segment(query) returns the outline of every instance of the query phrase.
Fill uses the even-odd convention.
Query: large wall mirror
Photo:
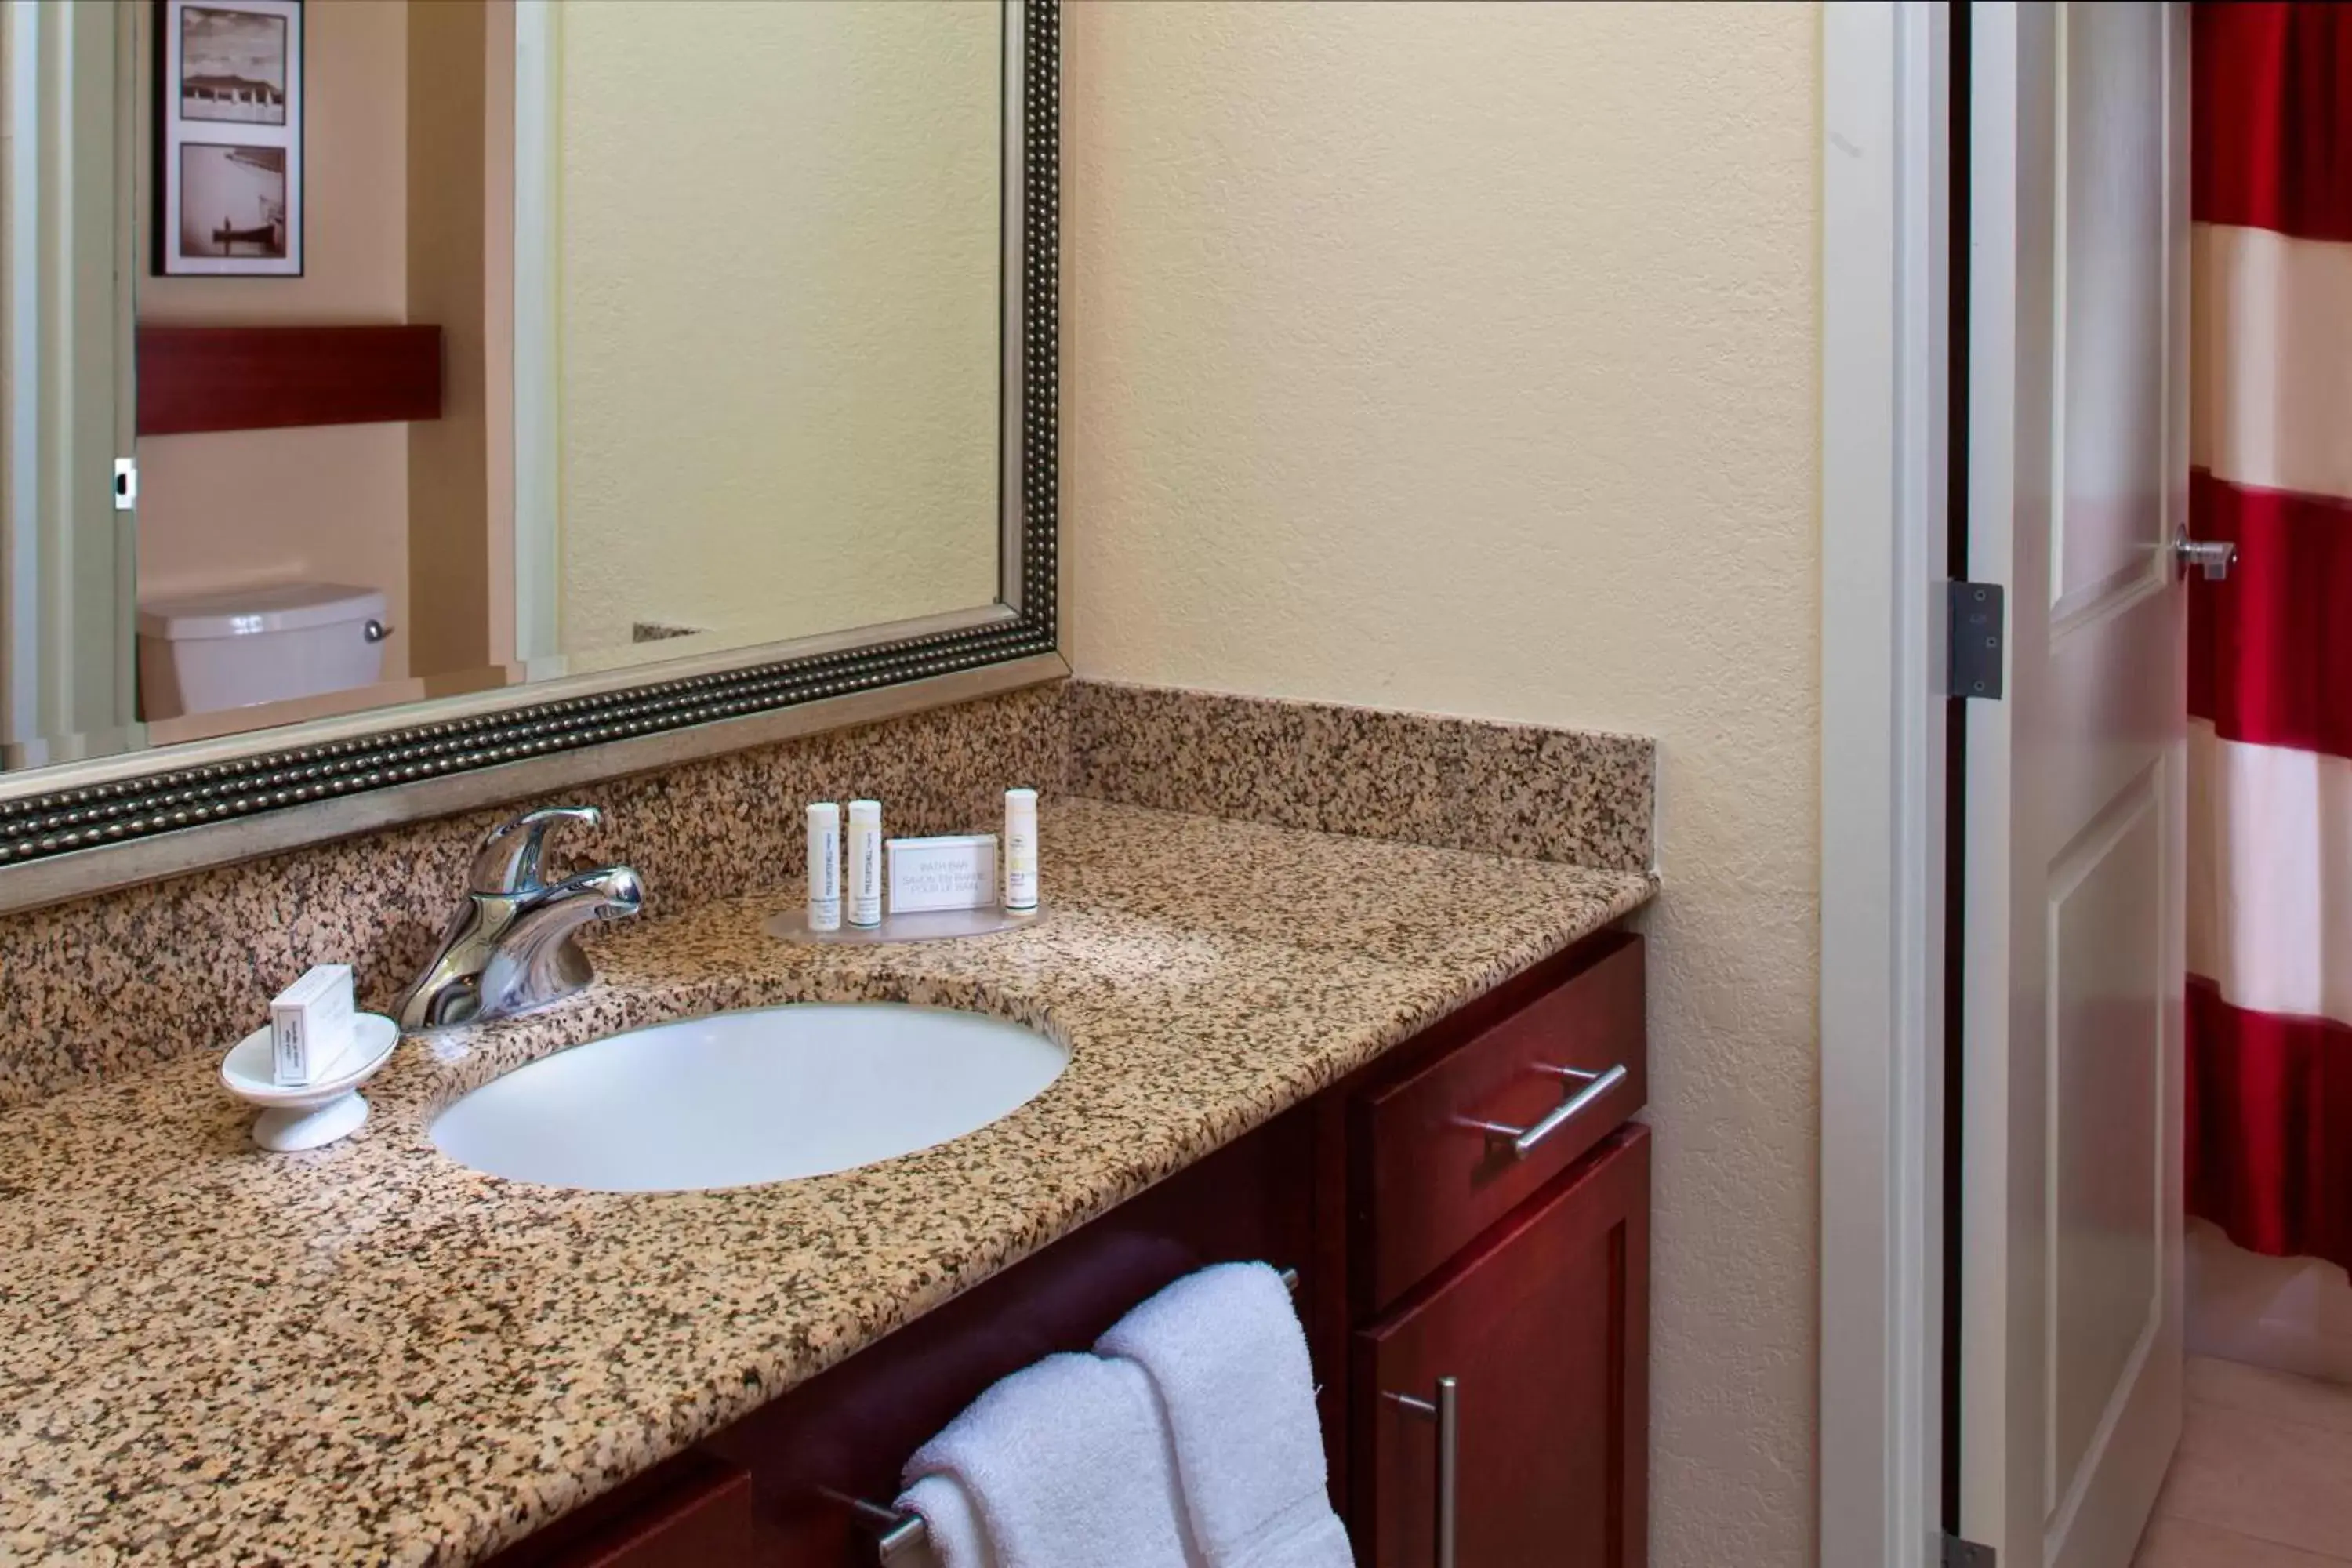
[[[5,476],[0,490],[0,908],[872,713],[878,694],[917,683],[934,699],[1037,679],[1055,670],[1055,5],[1048,0],[20,0],[1,19]]]

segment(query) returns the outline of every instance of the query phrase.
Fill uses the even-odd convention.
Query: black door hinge
[[[1946,1534],[1942,1538],[1941,1568],[1996,1568],[1997,1554],[1992,1547],[1964,1540],[1955,1535]]]
[[[1947,696],[1957,698],[1995,700],[2002,699],[2006,631],[2004,590],[1998,584],[1960,581],[1947,582],[1947,614],[1948,633]]]

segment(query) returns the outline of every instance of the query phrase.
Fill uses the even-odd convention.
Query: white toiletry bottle
[[[1013,788],[1005,793],[1005,823],[1003,839],[1004,887],[1003,905],[1007,910],[1018,912],[1034,911],[1039,906],[1039,885],[1036,790],[1030,788]]]
[[[842,920],[840,813],[836,804],[826,802],[811,804],[807,808],[807,922],[811,931],[837,931]]]
[[[880,803],[871,800],[852,800],[848,806],[848,924],[861,929],[879,926],[883,910],[883,838]]]

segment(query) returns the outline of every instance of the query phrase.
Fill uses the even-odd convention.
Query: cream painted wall
[[[717,630],[730,643],[766,640],[986,605],[996,599],[1001,79],[999,11],[993,3],[730,5],[670,0],[661,5],[569,5],[560,13],[562,647],[572,654],[624,646],[637,621]]]
[[[149,437],[139,441],[142,489],[137,519],[140,597],[146,600],[242,583],[299,577],[385,589],[393,626],[408,626],[408,427],[400,424]],[[140,321],[211,325],[282,322],[396,322],[407,320],[405,0],[339,0],[306,7],[305,276],[292,279],[138,278],[136,290]],[[408,639],[397,635],[384,645],[387,679],[407,673]]]
[[[1072,4],[1065,33],[1065,559],[1069,639],[1080,674],[1647,732],[1662,741],[1662,900],[1652,913],[1652,1111],[1656,1131],[1653,1560],[1664,1568],[1809,1562],[1812,1553],[1817,1196],[1818,52],[1814,5],[1155,3]]]
[[[2315,1258],[2279,1258],[2255,1254],[2236,1247],[2217,1226],[2192,1217],[2186,1247],[2187,1281],[2185,1337],[2188,1354],[2218,1357],[2336,1383],[2352,1384],[2352,1285],[2344,1268]]]

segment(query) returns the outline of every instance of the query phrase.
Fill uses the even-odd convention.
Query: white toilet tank
[[[149,721],[321,694],[373,684],[381,679],[386,598],[381,591],[334,584],[285,583],[143,603],[137,618],[142,713]]]

